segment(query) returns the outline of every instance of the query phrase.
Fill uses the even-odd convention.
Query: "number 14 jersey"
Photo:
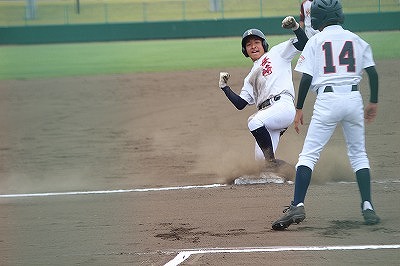
[[[372,52],[370,45],[357,35],[347,30],[345,30],[339,25],[332,25],[327,27],[321,32],[311,37],[304,48],[298,60],[295,70],[313,76],[311,86],[311,90],[315,92],[319,87],[328,86],[354,85],[359,83],[362,77],[363,69],[375,65]]]

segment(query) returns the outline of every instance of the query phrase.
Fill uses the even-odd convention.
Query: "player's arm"
[[[296,109],[302,109],[307,95],[309,89],[313,78],[312,76],[305,73],[303,73],[299,86],[298,96],[296,105]]]
[[[308,40],[308,38],[305,33],[303,29],[300,26],[298,29],[294,30],[294,32],[296,36],[298,41],[292,44],[296,47],[297,50],[302,51],[304,48]]]
[[[373,66],[365,68],[369,78],[370,92],[370,100],[365,109],[364,114],[364,119],[365,117],[367,123],[373,122],[377,114],[378,93],[378,75],[376,70],[374,66]]]
[[[242,110],[243,109],[248,105],[247,101],[246,101],[234,92],[231,89],[227,84],[228,80],[230,76],[229,73],[225,72],[220,72],[219,86],[224,92],[227,97],[238,110]]]
[[[227,97],[238,110],[242,110],[243,109],[248,105],[247,101],[246,101],[234,92],[233,92],[229,86],[224,86],[226,87],[221,88],[224,92]]]
[[[312,76],[307,74],[303,73],[302,78],[299,85],[299,90],[296,107],[296,113],[294,121],[294,126],[297,133],[300,133],[299,124],[303,125],[303,113],[302,109],[312,80]]]
[[[375,67],[373,66],[365,68],[365,69],[369,78],[370,92],[370,103],[378,103],[378,86],[379,88],[378,81],[378,74]]]
[[[297,38],[297,42],[293,43],[293,44],[297,50],[302,51],[308,40],[308,38],[303,30],[292,16],[287,16],[282,22],[282,27],[286,29],[292,29],[295,34]]]

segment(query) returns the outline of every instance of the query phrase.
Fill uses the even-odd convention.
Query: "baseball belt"
[[[258,110],[262,110],[261,109],[269,107],[272,103],[273,102],[277,101],[282,97],[279,94],[271,98],[269,98],[263,102],[258,106]]]
[[[269,98],[260,104],[258,106],[258,110],[260,110],[268,107],[272,105],[272,103],[277,101],[281,98],[281,94],[285,94],[291,96],[293,98],[294,98],[292,94],[290,92],[285,90],[278,94],[273,97]]]
[[[334,92],[333,87],[331,86],[325,86],[324,90],[323,92],[325,93],[330,92]],[[352,85],[352,87],[351,91],[358,91],[358,85]],[[318,91],[317,92],[318,94]]]

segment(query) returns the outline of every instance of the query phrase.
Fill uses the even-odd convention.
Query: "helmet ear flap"
[[[264,41],[263,39],[262,45],[264,49],[265,54],[268,50],[268,44],[265,39]]]
[[[248,53],[247,52],[245,47],[242,47],[242,53],[243,53],[245,57],[249,57]]]

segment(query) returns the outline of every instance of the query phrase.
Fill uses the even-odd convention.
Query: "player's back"
[[[314,46],[315,57],[314,72],[313,76],[314,78],[313,84],[330,85],[358,84],[362,77],[362,72],[364,68],[375,64],[374,63],[370,46],[357,35],[337,25],[333,25],[325,28],[324,30],[316,35],[310,40],[312,45]]]

